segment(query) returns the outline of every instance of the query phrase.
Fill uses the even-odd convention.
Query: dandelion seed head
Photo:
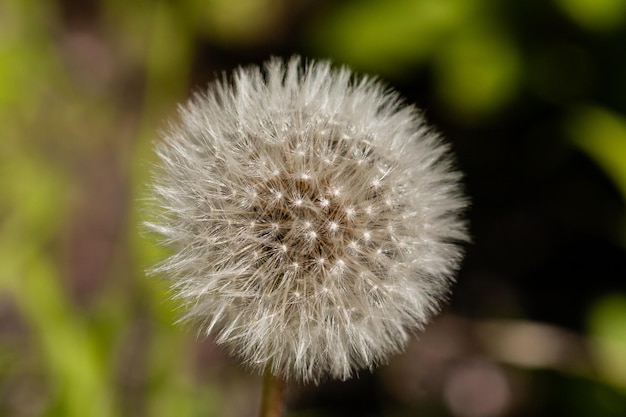
[[[371,368],[402,352],[412,332],[421,329],[441,307],[463,254],[459,243],[467,239],[462,213],[466,205],[447,146],[424,123],[421,114],[376,80],[355,77],[348,69],[335,69],[327,62],[303,64],[297,57],[287,61],[272,59],[262,68],[254,67],[237,70],[232,79],[215,83],[180,109],[180,121],[164,134],[156,149],[161,162],[155,172],[154,196],[158,214],[152,226],[173,253],[153,271],[171,278],[173,295],[181,301],[187,319],[197,321],[203,333],[211,334],[250,367],[261,370],[270,364],[272,372],[291,379],[316,382],[324,378],[348,378],[360,369]]]

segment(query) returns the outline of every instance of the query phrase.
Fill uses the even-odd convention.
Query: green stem
[[[271,371],[271,365],[268,365],[264,372],[262,396],[260,413],[260,417],[281,417],[283,413],[283,405],[284,383],[280,376],[274,376]]]

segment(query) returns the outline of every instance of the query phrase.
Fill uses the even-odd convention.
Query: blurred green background
[[[173,325],[179,315],[162,282],[146,278],[144,271],[164,254],[142,230],[143,204],[152,161],[151,144],[175,113],[176,105],[216,77],[238,65],[263,62],[269,55],[329,58],[363,73],[375,74],[421,108],[453,145],[473,203],[469,215],[474,237],[449,306],[403,356],[352,381],[289,388],[289,416],[318,416],[625,416],[626,407],[626,1],[620,0],[236,0],[1,0],[0,5],[0,416],[255,416],[261,379],[241,368],[210,341],[198,339],[193,328]]]

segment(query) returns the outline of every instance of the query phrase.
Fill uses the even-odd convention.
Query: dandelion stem
[[[284,383],[281,377],[272,374],[270,364],[265,369],[264,373],[260,417],[281,417],[283,413],[283,403]]]

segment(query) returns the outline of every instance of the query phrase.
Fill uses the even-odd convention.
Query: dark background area
[[[472,204],[468,212],[473,239],[449,303],[440,316],[408,346],[407,353],[351,381],[289,387],[289,416],[622,416],[626,414],[626,2],[620,0],[389,0],[339,1],[289,0],[73,1],[2,0],[0,10],[0,416],[253,416],[258,406],[261,378],[243,369],[211,341],[198,338],[193,328],[173,324],[180,315],[161,281],[146,278],[144,271],[164,254],[141,229],[154,140],[175,114],[176,105],[233,67],[264,62],[270,55],[327,59],[382,80],[420,108],[454,148]]]

